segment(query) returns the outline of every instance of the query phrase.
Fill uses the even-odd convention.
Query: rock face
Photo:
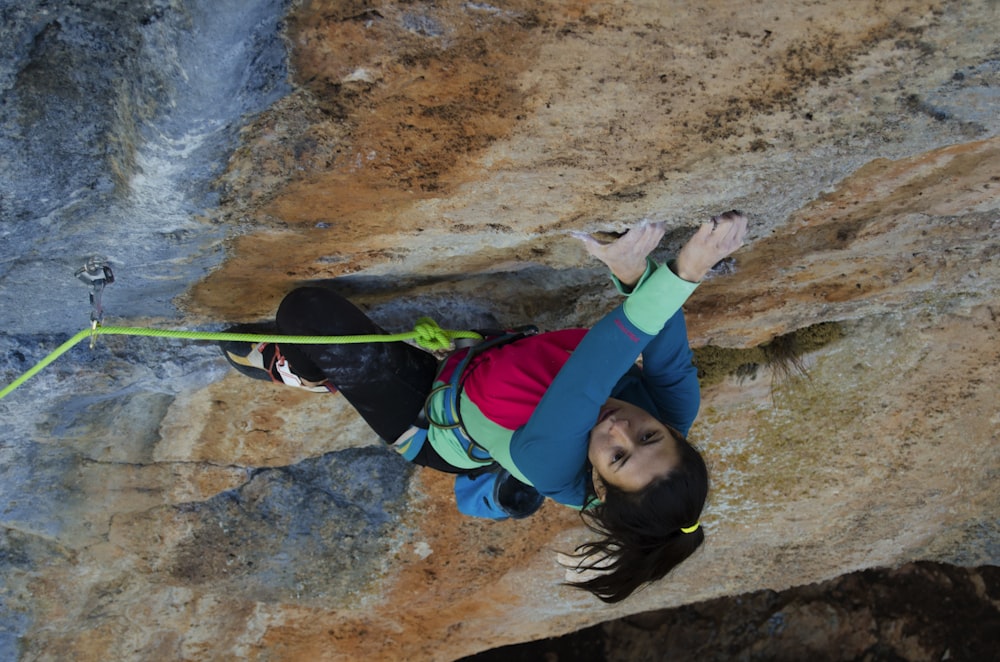
[[[656,256],[674,252],[705,216],[734,207],[748,211],[753,230],[732,274],[703,283],[685,308],[705,379],[702,413],[690,436],[708,460],[714,486],[703,521],[708,543],[666,580],[611,608],[566,587],[553,555],[586,539],[577,515],[550,503],[528,520],[495,524],[463,518],[454,510],[448,476],[414,469],[384,448],[340,398],[291,391],[234,375],[209,343],[106,336],[68,354],[0,402],[0,568],[0,657],[7,659],[452,659],[498,645],[557,635],[616,617],[765,589],[782,590],[862,569],[924,560],[974,566],[1000,562],[998,384],[1000,380],[1000,152],[998,8],[996,2],[632,2],[379,3],[375,2],[1,2],[3,36],[0,231],[4,384],[11,381],[88,322],[87,290],[72,275],[89,255],[106,256],[118,279],[103,293],[107,324],[210,329],[271,316],[284,293],[300,283],[331,281],[394,331],[429,313],[447,328],[468,328],[492,319],[550,329],[592,323],[615,302],[604,274],[569,236],[569,231],[620,231],[641,217],[665,220],[671,229]],[[762,344],[836,328],[785,365],[758,361]],[[729,376],[709,370],[711,354],[725,351],[740,369]]]

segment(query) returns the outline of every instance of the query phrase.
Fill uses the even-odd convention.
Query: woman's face
[[[603,499],[603,487],[600,482],[612,485],[626,492],[637,492],[655,480],[666,477],[680,462],[680,453],[673,435],[666,426],[643,409],[623,401],[611,398],[601,408],[597,424],[592,429],[589,437],[588,458],[594,469],[598,497]]]

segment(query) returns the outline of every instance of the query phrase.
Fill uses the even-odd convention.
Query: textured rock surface
[[[564,588],[552,555],[585,539],[576,515],[550,504],[529,520],[499,524],[464,519],[454,511],[448,477],[415,470],[383,449],[339,398],[296,393],[234,376],[208,344],[106,336],[92,352],[80,346],[0,403],[0,569],[0,657],[34,659],[452,659],[493,646],[555,635],[619,616],[763,589],[780,590],[861,569],[927,559],[972,566],[1000,561],[997,385],[1000,381],[1000,154],[998,6],[993,2],[608,2],[401,3],[329,2],[38,2],[0,2],[7,53],[0,69],[3,180],[0,291],[8,321],[1,339],[5,384],[87,322],[86,290],[71,274],[90,253],[109,257],[119,278],[105,293],[106,323],[208,328],[267,317],[295,284],[332,280],[395,330],[428,313],[452,329],[496,319],[551,328],[592,322],[614,302],[604,276],[567,234],[571,230],[620,230],[643,216],[671,224],[661,254],[674,251],[705,215],[733,207],[747,210],[754,228],[733,274],[703,284],[686,309],[695,346],[748,351],[778,336],[835,321],[840,337],[801,358],[808,375],[774,379],[766,366],[710,381],[692,437],[711,465],[714,487],[705,517],[708,544],[666,581],[613,608]]]

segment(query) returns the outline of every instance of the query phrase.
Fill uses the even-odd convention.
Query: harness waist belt
[[[440,429],[450,430],[465,450],[467,455],[471,460],[485,464],[494,462],[489,452],[475,441],[465,428],[461,418],[459,403],[466,369],[474,357],[490,349],[510,343],[538,332],[536,327],[528,326],[488,339],[470,348],[466,355],[455,369],[449,381],[432,390],[425,403],[424,415],[430,425]],[[430,414],[430,402],[437,393],[444,393],[444,421],[434,421]]]

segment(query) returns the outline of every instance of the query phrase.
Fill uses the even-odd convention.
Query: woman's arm
[[[674,270],[665,267],[653,268],[646,260],[663,235],[662,225],[644,223],[611,244],[585,243],[588,251],[606,264],[624,286],[636,286],[626,301],[603,318],[588,332],[551,384],[527,424],[515,433],[510,446],[510,458],[522,474],[544,494],[558,499],[579,489],[581,467],[585,464],[589,431],[596,421],[599,410],[616,384],[647,346],[676,315],[680,315],[680,329],[685,335],[683,350],[688,350],[680,308],[697,285],[680,277],[680,273],[691,276],[702,274],[741,245],[746,219],[731,212],[704,225],[680,252]],[[666,387],[676,376],[673,367],[684,363],[683,351],[677,352],[672,331],[654,354],[671,353],[664,370],[655,367],[650,376]],[[698,391],[696,378],[692,383],[690,369],[684,369],[675,388]],[[675,412],[682,422],[690,418],[690,412]]]
[[[678,309],[643,351],[643,377],[650,389],[661,419],[686,435],[697,414],[700,402],[700,390],[688,340],[683,312]],[[702,226],[684,246],[669,268],[686,282],[699,282],[712,266],[736,250],[741,246],[746,233],[747,219],[739,212],[734,210],[713,218]],[[637,272],[641,261],[646,263],[646,270],[641,276],[643,283],[658,266],[634,249],[649,232],[641,232],[632,245],[616,250],[613,244],[605,246],[588,246],[588,251],[596,255],[612,269],[612,273],[627,274]]]
[[[694,365],[692,352],[689,346],[683,311],[678,310],[661,331],[643,350],[642,379],[658,411],[658,418],[686,436],[698,413],[700,405],[700,388],[697,377],[697,369]]]

